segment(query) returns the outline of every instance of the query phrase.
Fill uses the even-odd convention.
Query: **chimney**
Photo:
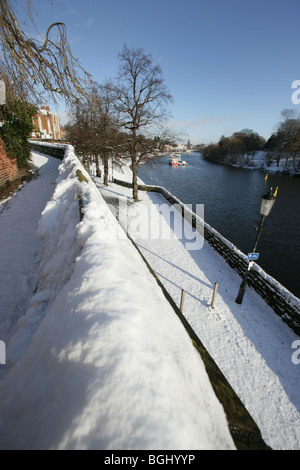
[[[46,106],[46,109],[49,113],[50,111],[50,107],[48,106]]]

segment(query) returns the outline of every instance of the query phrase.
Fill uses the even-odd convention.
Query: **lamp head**
[[[270,190],[266,195],[262,196],[261,206],[260,210],[260,214],[264,216],[268,216],[275,202],[277,194],[278,189],[277,187],[274,193],[272,193],[272,188],[270,188]]]

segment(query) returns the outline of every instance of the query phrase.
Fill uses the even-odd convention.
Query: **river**
[[[163,186],[186,204],[204,204],[204,211],[205,221],[218,231],[246,254],[252,251],[260,218],[259,214],[261,198],[271,187],[279,189],[276,201],[270,215],[266,218],[257,249],[259,256],[258,264],[269,274],[276,279],[296,296],[300,298],[300,178],[279,174],[269,174],[265,182],[266,173],[259,170],[247,170],[214,164],[204,160],[199,153],[183,154],[182,159],[187,161],[188,165],[184,167],[173,167],[168,164],[168,156],[153,158],[139,168],[138,174],[145,184],[150,184]]]

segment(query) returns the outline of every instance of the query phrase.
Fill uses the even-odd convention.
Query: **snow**
[[[166,221],[165,200],[160,194],[139,192],[139,208],[131,203],[132,190],[112,183],[106,189],[99,178],[94,178],[106,199],[120,208],[121,214],[120,219],[159,278],[179,306],[181,290],[185,290],[184,314],[196,333],[245,405],[261,431],[263,439],[272,449],[300,449],[300,403],[299,392],[300,386],[299,363],[292,362],[293,344],[299,338],[252,289],[247,288],[242,305],[234,303],[242,280],[212,248],[205,240],[200,250],[185,249],[191,243],[190,234],[183,231],[183,236],[180,240],[170,229],[170,222]],[[130,180],[130,171],[125,166],[123,172],[113,175],[121,180]],[[214,283],[218,281],[218,290],[214,309],[210,308]],[[182,216],[175,212],[173,226],[178,228]],[[169,236],[159,240],[155,236],[158,230],[163,234],[170,232]],[[148,226],[152,227],[152,236],[149,236]],[[290,294],[290,298],[294,302],[296,298]]]
[[[0,383],[0,449],[235,449],[229,430],[224,411],[213,391],[201,359],[185,330],[134,247],[119,226],[100,193],[75,156],[72,147],[68,147],[64,161],[60,164],[54,193],[52,199],[54,170],[60,162],[52,158],[33,154],[34,163],[40,168],[38,178],[25,186],[4,208],[0,214],[1,227],[0,244],[8,255],[5,267],[13,272],[18,266],[20,253],[24,251],[24,263],[16,273],[23,283],[27,262],[31,284],[25,296],[30,299],[29,305],[23,302],[23,311],[18,311],[12,327],[5,328],[7,348],[7,371]],[[1,291],[6,307],[0,313],[7,323],[16,309],[13,305],[16,293],[10,286],[11,281],[2,289],[5,272],[1,269]],[[82,195],[84,216],[80,222],[77,198]],[[79,168],[88,179],[88,183],[78,181],[75,173]],[[12,253],[11,246],[15,247],[16,253]],[[32,253],[31,244],[36,251]],[[18,246],[21,237],[22,245]]]
[[[2,298],[6,306],[0,315],[14,325],[0,334],[6,334],[8,371],[0,384],[0,449],[181,449],[234,449],[234,444],[228,430],[225,414],[212,389],[202,362],[185,331],[134,247],[111,212],[120,212],[121,221],[175,301],[179,304],[182,288],[186,291],[183,313],[256,422],[266,443],[274,449],[300,449],[300,385],[299,366],[297,346],[299,339],[252,289],[247,288],[242,305],[234,303],[241,279],[197,233],[196,249],[187,249],[192,243],[190,230],[184,225],[181,235],[169,227],[180,227],[182,220],[175,210],[168,219],[167,202],[160,194],[139,192],[140,202],[133,205],[130,189],[111,183],[105,189],[100,178],[94,178],[98,188],[83,169],[70,146],[57,176],[57,160],[32,154],[41,176],[27,185],[5,205],[0,215],[0,242],[11,272],[17,269],[19,258],[10,251],[14,233],[21,230],[16,221],[22,220],[23,249],[15,244],[15,250],[24,251],[23,267],[16,273],[23,280],[26,265],[32,280],[21,311],[10,320],[16,293],[7,282],[2,290],[5,269],[0,269]],[[131,180],[129,167],[114,168],[114,176],[125,181]],[[43,207],[23,220],[22,214],[40,200]],[[77,197],[81,193],[85,215],[80,222]],[[80,168],[90,183],[79,183],[75,173]],[[214,310],[210,306],[215,281],[218,287]],[[31,242],[37,248],[36,263],[32,264]],[[54,194],[53,178],[56,170],[57,180]]]
[[[241,166],[246,169],[251,170],[259,169],[267,172],[268,173],[283,173],[293,175],[298,167],[298,161],[293,158],[287,155],[284,157],[279,158],[279,162],[275,156],[268,156],[269,152],[264,150],[256,151],[253,157],[243,155],[241,163],[233,164],[232,166],[240,167]]]
[[[51,198],[57,174],[59,161],[34,153],[32,157],[32,165],[39,168],[39,177],[24,185],[21,191],[16,192],[13,198],[3,202],[0,206],[0,283],[1,287],[0,298],[1,312],[0,339],[6,342],[16,330],[16,322],[26,311],[29,305],[29,301],[36,286],[39,260],[41,249],[40,241],[36,234],[39,219],[47,201]]]

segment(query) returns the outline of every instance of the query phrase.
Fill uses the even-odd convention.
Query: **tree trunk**
[[[136,203],[137,202],[139,201],[138,196],[138,180],[137,163],[136,158],[132,158],[132,167],[133,179],[132,178],[133,185],[133,199]]]
[[[83,165],[86,170],[88,169],[87,161],[87,157],[84,153],[83,156]]]
[[[96,167],[96,175],[97,177],[100,171],[99,164],[99,156],[98,153],[95,157]]]
[[[137,177],[138,179],[137,170],[137,164],[138,160],[137,151],[137,142],[136,137],[137,139],[137,135],[136,128],[137,130],[136,122],[134,119],[134,124],[132,130],[132,150],[131,157],[132,165],[131,165],[133,176],[132,180],[133,190],[133,198],[134,202],[138,202],[138,186]]]
[[[107,156],[105,156],[103,160],[104,168],[104,185],[107,186],[108,186],[108,181],[109,165],[109,160]]]

